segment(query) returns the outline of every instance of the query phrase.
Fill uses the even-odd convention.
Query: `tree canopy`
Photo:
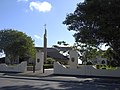
[[[31,37],[27,36],[25,33],[15,30],[10,29],[6,30],[0,30],[0,49],[4,51],[6,55],[6,57],[9,57],[9,59],[15,59],[16,56],[23,57],[21,58],[28,57],[34,58],[35,57],[35,53],[34,42]]]
[[[66,46],[69,45],[69,44],[64,41],[58,41],[57,44]]]
[[[110,46],[114,54],[114,59],[118,60],[119,63],[120,61],[120,42],[120,0],[86,0],[82,3],[77,4],[77,7],[75,11],[74,12],[67,15],[65,21],[62,23],[68,26],[68,30],[72,30],[77,32],[74,35],[76,42],[81,43],[83,43],[92,46],[99,47],[99,45],[104,44],[106,44],[106,46]]]

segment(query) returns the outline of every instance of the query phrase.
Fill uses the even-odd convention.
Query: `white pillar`
[[[36,63],[35,70],[40,70],[41,73],[43,73],[43,69],[44,59],[44,53],[39,50],[38,50],[36,54]]]
[[[70,61],[69,59],[70,68],[77,68],[78,62],[78,55],[77,51],[73,50],[72,50],[68,53],[70,53]]]

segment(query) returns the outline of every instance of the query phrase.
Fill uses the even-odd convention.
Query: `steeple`
[[[44,62],[46,62],[47,56],[47,33],[46,24],[43,26],[45,27],[44,40]]]
[[[45,27],[45,31],[44,35],[47,36],[46,24],[43,26]]]

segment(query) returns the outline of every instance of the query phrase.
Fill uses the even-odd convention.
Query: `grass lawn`
[[[106,65],[96,65],[94,66],[98,69],[102,69],[113,70],[117,69],[117,67],[110,66]]]

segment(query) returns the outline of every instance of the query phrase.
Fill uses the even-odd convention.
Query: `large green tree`
[[[27,36],[25,33],[15,30],[9,29],[7,30],[0,30],[0,49],[4,51],[6,55],[6,57],[7,57],[11,60],[17,59],[15,58],[17,57],[24,58],[29,57],[33,58],[35,57],[35,53],[34,42],[31,37]]]
[[[74,12],[67,15],[65,20],[66,21],[62,22],[68,26],[68,30],[72,30],[77,32],[74,35],[75,38],[77,43],[81,43],[92,46],[97,47],[98,47],[102,44],[105,44],[111,48],[113,53],[114,53],[113,58],[119,62],[120,65],[120,62],[120,28],[120,0],[85,0],[84,2],[77,4],[77,7],[75,11]]]

